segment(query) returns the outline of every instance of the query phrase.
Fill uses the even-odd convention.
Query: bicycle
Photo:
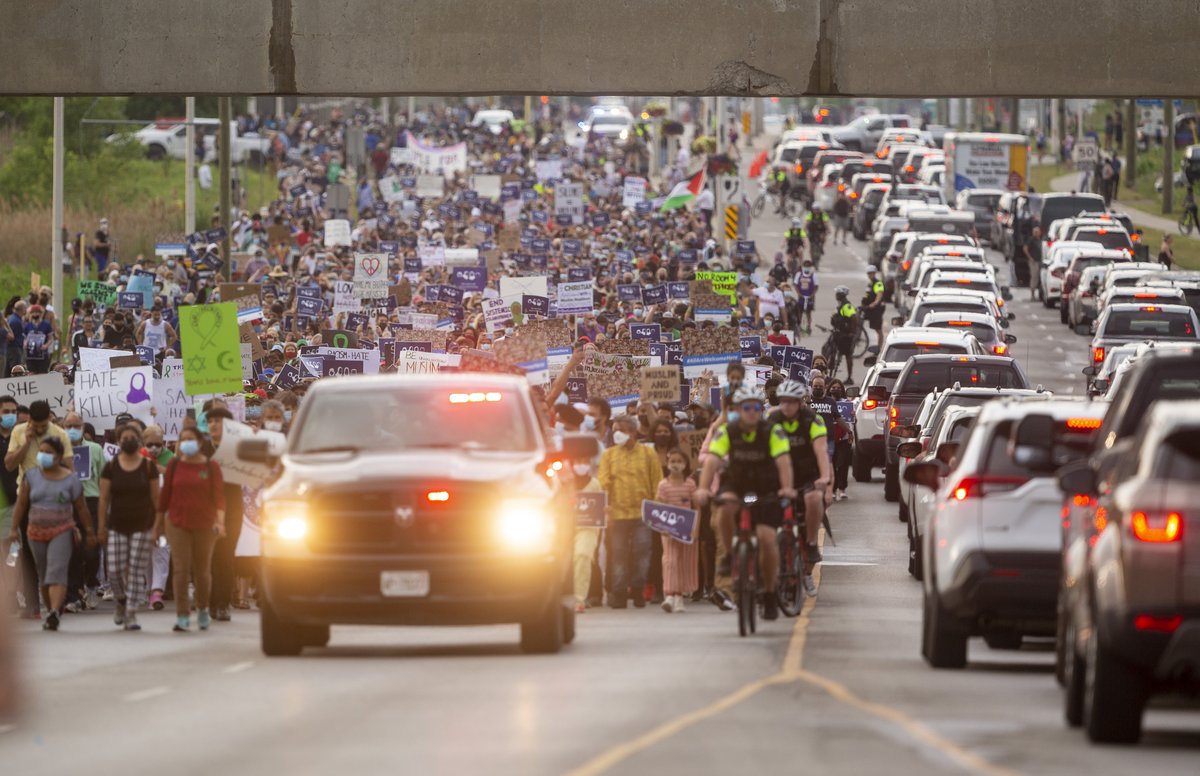
[[[792,207],[790,198],[786,199],[781,202],[778,192],[772,189],[763,188],[755,199],[751,206],[751,210],[752,216],[756,218],[761,217],[769,204],[771,213],[777,213],[782,209],[783,213],[785,217],[790,216],[792,212]]]
[[[830,328],[816,323],[816,329],[829,334],[821,348],[821,352],[830,368],[830,375],[835,377],[842,356],[835,342],[836,333]],[[871,337],[866,327],[860,310],[858,322],[854,336],[854,342],[851,357],[855,359],[861,359],[866,355],[871,346]]]
[[[804,581],[805,508],[802,490],[796,501],[796,505],[788,505],[784,506],[783,523],[776,531],[776,537],[780,558],[779,574],[776,596],[780,610],[788,617],[798,616],[802,609],[805,594],[803,585]],[[797,519],[797,504],[799,515]]]
[[[1200,213],[1198,213],[1197,204],[1190,191],[1184,204],[1184,209],[1178,223],[1178,227],[1181,234],[1189,236],[1194,228],[1200,228]]]
[[[748,492],[741,498],[741,507],[738,513],[738,522],[732,550],[733,558],[733,583],[734,601],[738,611],[738,622],[739,634],[742,638],[756,632],[757,601],[759,593],[759,580],[758,541],[752,515],[754,506],[758,503],[758,495]]]
[[[815,269],[820,270],[820,264],[824,249],[825,236],[823,232],[819,232],[813,234],[810,238],[810,250],[812,259]]]

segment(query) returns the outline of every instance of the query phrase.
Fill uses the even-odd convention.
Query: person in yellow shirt
[[[577,613],[586,612],[586,601],[591,584],[592,574],[592,565],[600,539],[602,528],[590,525],[577,525],[575,530],[573,560],[575,607]],[[604,492],[598,480],[593,475],[593,466],[591,461],[576,461],[572,463],[574,476],[572,485],[575,493],[599,493]]]
[[[66,430],[51,421],[50,417],[51,413],[48,402],[41,400],[30,403],[29,408],[29,421],[14,428],[11,435],[7,453],[4,459],[4,466],[10,471],[18,470],[22,480],[26,471],[38,468],[37,455],[40,443],[49,438],[55,438],[59,440],[64,450],[72,450],[72,443]]]
[[[608,497],[608,525],[612,563],[612,575],[609,604],[613,609],[624,609],[630,597],[637,608],[645,607],[644,589],[649,569],[652,542],[650,529],[641,521],[642,500],[655,498],[662,473],[661,463],[652,446],[638,444],[638,422],[635,416],[621,415],[614,420],[613,446],[604,451],[600,460],[598,478]]]

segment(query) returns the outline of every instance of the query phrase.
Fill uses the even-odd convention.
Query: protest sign
[[[688,457],[692,469],[697,471],[700,467],[700,463],[699,458],[702,451],[703,443],[707,435],[707,430],[702,429],[680,432],[678,434],[679,447]]]
[[[321,346],[317,350],[317,355],[339,361],[358,361],[364,364],[364,374],[378,374],[380,365],[381,354],[379,350],[354,348]]]
[[[558,287],[557,310],[558,315],[587,314],[593,312],[593,296],[592,283],[589,279],[583,281],[560,283]]]
[[[646,186],[646,179],[639,177],[625,177],[623,184],[622,199],[623,207],[628,208],[636,207],[637,205],[645,200]]]
[[[477,267],[456,266],[451,269],[451,284],[464,291],[482,293],[487,285],[487,270]]]
[[[563,167],[563,163],[561,159],[540,159],[535,162],[535,171],[538,181],[552,181],[562,178]]]
[[[644,323],[635,323],[629,325],[630,331],[630,335],[632,339],[645,340],[652,342],[659,342],[661,338],[661,324],[653,323],[648,324]]]
[[[835,403],[837,412],[840,418],[852,424],[855,422],[855,417],[854,402],[846,400],[840,400]]]
[[[587,378],[587,390],[589,398],[607,398],[613,405],[614,411],[637,399],[640,391],[640,370],[649,366],[649,356],[634,356],[591,351],[582,361],[573,375]]]
[[[443,244],[423,243],[418,245],[417,252],[418,257],[423,268],[435,266],[444,266],[446,263],[446,248]]]
[[[571,223],[578,225],[583,223],[584,208],[583,195],[583,183],[577,183],[559,182],[555,188],[555,216],[567,216],[571,219]]]
[[[395,176],[387,176],[379,179],[378,184],[381,196],[387,203],[399,202],[406,198],[406,192],[399,177]]]
[[[324,247],[348,246],[352,246],[351,235],[351,229],[349,221],[344,219],[330,219],[325,221],[324,226]]]
[[[522,204],[520,200],[508,200],[503,203],[503,210],[504,222],[507,224],[514,224],[519,221],[522,208]],[[504,250],[514,250],[516,246],[507,247],[502,243],[501,248]],[[507,230],[504,234],[508,234],[512,230]]]
[[[661,305],[667,303],[667,290],[665,284],[642,288],[642,300],[644,304],[651,305]]]
[[[548,286],[547,277],[543,275],[536,276],[516,277],[503,276],[499,278],[499,295],[510,306],[516,303],[521,303],[523,295],[548,297]]]
[[[546,318],[549,313],[549,299],[545,296],[526,295],[522,295],[521,309],[524,316],[531,317]]]
[[[299,316],[311,318],[318,318],[322,313],[324,307],[323,300],[306,297],[297,297],[296,302],[296,311]],[[349,289],[352,297],[352,283],[348,282],[335,281],[335,284],[344,286]]]
[[[388,258],[386,254],[378,253],[354,253],[354,296],[359,299],[379,299],[387,296],[389,287],[388,268]]]
[[[641,377],[640,400],[657,403],[662,402],[677,402],[680,394],[680,369],[675,366],[659,366],[657,367],[646,367],[641,370]]]
[[[64,383],[63,376],[56,372],[45,374],[0,379],[0,395],[12,396],[19,405],[27,406],[35,401],[44,400],[48,402],[52,411],[59,417],[63,417],[70,408],[74,394],[74,386]]]
[[[604,528],[606,524],[607,494],[603,491],[581,491],[576,494],[576,527]]]
[[[471,179],[471,185],[473,190],[478,193],[479,197],[494,201],[498,201],[501,196],[501,187],[502,183],[501,176],[497,175],[474,175]]]
[[[110,368],[110,361],[113,356],[134,355],[132,352],[123,350],[92,348],[79,347],[78,351],[79,355],[79,368],[84,370],[93,371],[102,370]]]
[[[364,374],[364,364],[360,361],[349,361],[326,358],[323,365],[323,377],[339,377],[353,375],[360,375]]]
[[[129,292],[127,291],[118,293],[118,302],[117,306],[121,309],[138,310],[142,308],[144,299],[142,292]]]
[[[759,336],[740,336],[739,341],[743,360],[753,360],[762,356],[762,338]]]
[[[243,423],[226,419],[223,424],[222,442],[212,457],[213,461],[220,465],[224,482],[255,488],[261,487],[271,474],[272,468],[267,464],[242,460],[237,454],[237,448],[242,440],[254,439],[267,441],[269,450],[280,454],[286,447],[286,438],[282,433],[255,429]]]
[[[236,392],[242,389],[242,376],[240,358],[240,338],[235,304],[231,303],[183,306],[179,310],[180,332],[187,392],[192,395]]]
[[[483,300],[482,306],[486,325],[489,334],[494,335],[498,332],[502,332],[506,327],[512,323],[512,316],[510,306],[501,298],[491,298]]]
[[[111,306],[117,302],[117,287],[104,281],[82,280],[78,282],[78,295],[85,300],[91,300],[98,305]]]
[[[85,481],[90,479],[92,462],[91,463],[92,448],[86,445],[73,446],[73,468],[75,472],[81,480]]]
[[[710,281],[714,292],[727,298],[731,307],[736,300],[737,272],[731,272],[699,271],[694,274],[697,281]]]
[[[438,173],[446,178],[453,177],[454,173],[467,171],[467,144],[462,142],[446,146],[433,146],[424,143],[410,132],[406,132],[406,146],[409,152],[411,166],[424,173]],[[418,196],[425,196],[420,194],[420,185],[418,182]]]
[[[153,402],[155,422],[163,429],[164,441],[171,442],[177,440],[187,414],[187,410],[191,405],[186,393],[182,369],[168,376],[158,378],[154,381]]]
[[[418,197],[438,199],[444,196],[445,178],[439,175],[419,175],[416,179],[415,193]]]
[[[642,522],[652,530],[686,544],[692,544],[695,538],[694,534],[697,526],[697,512],[694,510],[653,501],[647,499],[642,501]]]
[[[153,306],[154,300],[154,274],[143,270],[135,270],[128,280],[125,291],[126,293],[133,292],[139,292],[142,296],[142,302],[141,307],[145,309],[149,309]]]
[[[104,431],[114,428],[116,416],[127,413],[148,424],[152,421],[152,410],[153,370],[148,366],[137,366],[97,371],[77,370],[75,376],[75,407],[86,422],[91,422],[98,431]],[[240,386],[240,366],[235,359],[234,366],[238,370]]]
[[[729,327],[707,329],[686,329],[682,335],[682,362],[684,377],[691,378],[702,376],[705,371],[724,373],[726,367],[730,361],[741,359],[741,348],[737,329]]]
[[[397,374],[433,374],[439,372],[441,367],[445,362],[445,354],[434,354],[416,350],[407,350],[397,353]]]

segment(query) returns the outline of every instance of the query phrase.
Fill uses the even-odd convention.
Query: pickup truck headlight
[[[554,532],[554,521],[544,501],[533,499],[510,499],[502,502],[495,518],[494,527],[495,535],[501,547],[511,552],[530,554],[548,553],[552,547]]]
[[[263,505],[264,518],[263,523],[263,532],[272,536],[289,541],[302,541],[308,534],[308,507],[305,501],[271,501]]]

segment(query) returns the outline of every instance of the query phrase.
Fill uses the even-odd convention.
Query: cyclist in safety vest
[[[787,206],[790,187],[790,183],[787,176],[786,170],[781,167],[773,171],[772,176],[774,180],[777,193],[779,196],[779,202],[776,213],[782,216],[787,216]]]
[[[847,368],[847,381],[852,380],[853,362],[852,358],[854,342],[858,331],[859,323],[858,313],[855,307],[848,302],[849,289],[845,286],[838,286],[835,290],[837,305],[835,312],[831,315],[831,326],[834,331],[834,343],[839,354],[844,358]]]
[[[791,221],[791,227],[784,233],[788,257],[794,261],[799,261],[803,254],[807,234],[800,218],[793,218]],[[789,268],[795,270],[795,263]]]
[[[879,278],[878,269],[874,264],[867,267],[868,287],[863,296],[861,307],[867,323],[876,332],[876,344],[874,348],[874,353],[880,353],[883,342],[882,322],[885,309],[884,304],[885,285]]]
[[[751,510],[760,550],[761,590],[763,594],[764,619],[772,620],[778,617],[775,593],[779,561],[775,531],[783,522],[778,497],[795,498],[789,442],[782,428],[763,419],[766,397],[762,389],[753,385],[743,385],[732,396],[731,406],[736,409],[737,417],[719,428],[708,448],[710,455],[704,462],[696,497],[701,507],[706,501],[722,459],[728,463],[721,475],[721,490],[714,516],[718,547],[716,586],[728,592],[731,569],[731,552],[735,516],[740,510],[743,496],[752,493],[759,497]]]
[[[780,384],[775,391],[780,404],[780,410],[772,414],[770,420],[783,430],[789,441],[794,487],[804,500],[806,559],[804,587],[809,596],[816,596],[816,588],[811,569],[822,559],[817,542],[825,506],[832,502],[832,480],[826,423],[820,415],[804,403],[810,392],[805,382],[789,379]]]

